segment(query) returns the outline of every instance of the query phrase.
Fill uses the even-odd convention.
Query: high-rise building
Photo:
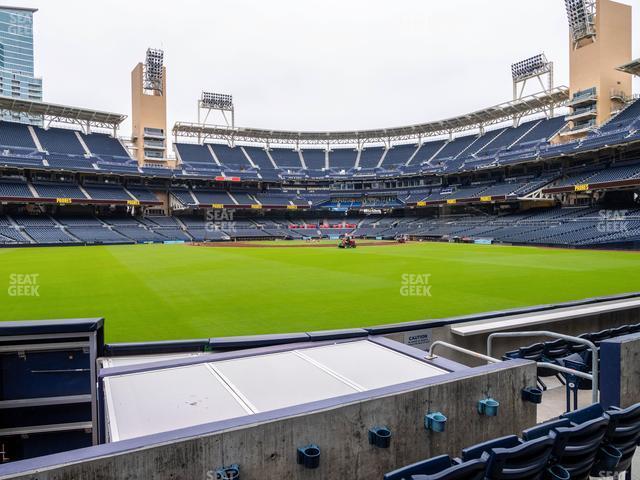
[[[34,76],[34,68],[33,14],[38,10],[30,8],[0,6],[0,95],[5,96],[33,100],[42,100],[42,79]],[[42,119],[24,114],[8,113],[3,113],[1,119],[34,124],[42,124]]]

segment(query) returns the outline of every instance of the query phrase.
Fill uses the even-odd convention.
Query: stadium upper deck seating
[[[44,149],[48,151],[46,165],[42,161],[42,154],[38,152],[28,127],[0,121],[0,165],[10,165],[90,172],[111,172],[117,174],[140,174],[156,177],[208,177],[220,175],[224,170],[227,176],[236,176],[246,180],[268,180],[317,178],[382,177],[428,173],[443,175],[505,165],[591,150],[619,144],[640,136],[634,129],[639,126],[640,103],[636,102],[627,108],[617,117],[585,139],[558,145],[549,145],[547,141],[565,125],[564,117],[528,121],[515,128],[508,126],[487,132],[483,135],[473,134],[462,135],[452,140],[436,140],[427,142],[420,147],[415,144],[396,145],[389,149],[381,147],[366,147],[360,153],[348,147],[336,148],[328,154],[329,170],[325,171],[324,150],[310,148],[299,152],[284,148],[272,148],[269,155],[262,147],[254,146],[230,147],[224,144],[198,145],[179,143],[174,146],[182,162],[177,170],[147,166],[139,169],[118,140],[108,135],[97,133],[86,135],[80,132],[55,128],[47,130],[38,128],[34,129]],[[84,141],[92,157],[88,159],[78,136]],[[305,151],[310,159],[301,162],[300,154],[304,159]],[[359,156],[358,169],[354,168]],[[429,160],[431,165],[421,166]]]
[[[418,148],[414,143],[409,145],[398,145],[388,150],[383,161],[381,166],[385,168],[392,167],[396,167],[400,165],[406,165],[416,152]]]
[[[215,165],[215,161],[210,151],[206,145],[186,144],[176,143],[175,146],[182,162],[188,164],[196,164]]]
[[[326,152],[322,149],[306,149],[301,151],[307,169],[314,171],[320,171],[325,168]]]
[[[373,169],[377,167],[382,157],[385,153],[385,149],[381,147],[375,147],[371,148],[366,148],[361,151],[359,163],[359,167],[363,169]]]
[[[339,170],[349,170],[355,167],[356,162],[358,153],[355,149],[336,148],[329,152],[329,168]],[[380,158],[378,155],[378,161]]]
[[[477,134],[455,137],[454,139],[446,144],[433,158],[433,160],[438,160],[450,158],[454,158],[466,151],[475,142],[479,139]]]
[[[629,105],[619,114],[610,121],[600,128],[599,133],[606,133],[624,129],[630,130],[632,127],[636,129],[640,128],[640,99],[639,99]]]
[[[445,144],[448,141],[444,140],[438,140],[424,143],[419,149],[411,160],[409,165],[419,165],[430,160]]]
[[[37,136],[43,148],[50,153],[66,154],[71,155],[77,155],[82,156],[86,154],[86,153],[77,136],[75,131],[56,128],[45,129],[39,128],[34,128]]]
[[[275,167],[265,149],[260,147],[242,147],[250,158],[252,162],[262,171],[269,170],[275,170]]]
[[[22,124],[2,121],[0,124],[0,141],[1,149],[3,150],[7,149],[13,152],[19,152],[24,153],[35,152],[37,148],[27,126]]]
[[[81,132],[81,137],[93,155],[112,159],[114,158],[131,159],[128,153],[124,148],[118,139],[106,134],[98,133],[93,133],[88,136]]]
[[[290,149],[272,148],[270,151],[271,156],[278,167],[282,169],[301,169],[302,165],[299,154],[298,152]]]
[[[245,169],[253,167],[244,153],[242,148],[237,146],[233,148],[223,144],[210,144],[210,146],[221,165],[234,169]]]

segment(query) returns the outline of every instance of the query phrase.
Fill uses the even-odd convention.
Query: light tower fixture
[[[200,101],[203,108],[217,109],[222,110],[233,110],[233,99],[232,95],[215,93],[209,92],[202,92]]]
[[[511,67],[513,80],[522,81],[531,78],[533,78],[539,75],[548,73],[551,63],[547,61],[547,57],[543,53],[515,63]]]
[[[596,0],[565,0],[567,15],[571,34],[575,48],[582,40],[595,37],[596,33],[595,19],[597,11]]]
[[[525,93],[526,86],[529,80],[537,79],[541,86],[543,92],[548,93],[552,91],[554,87],[554,71],[553,62],[548,61],[544,53],[541,53],[521,61],[512,64],[511,68],[513,84],[513,101],[522,99]],[[552,117],[554,114],[554,108],[552,107],[548,110],[548,115]],[[514,117],[514,126],[517,126],[521,117]]]
[[[227,128],[235,129],[235,110],[233,100],[233,96],[229,94],[225,94],[203,91],[198,101],[198,124],[203,125],[207,124],[211,112],[219,112]],[[202,113],[203,109],[206,113],[202,119]]]
[[[163,94],[164,58],[164,50],[148,48],[146,54],[143,79],[144,83],[144,90],[161,95]]]

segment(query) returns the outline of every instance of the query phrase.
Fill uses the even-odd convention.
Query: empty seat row
[[[601,405],[597,404],[565,414],[558,419],[538,425],[522,432],[522,438],[512,434],[463,449],[459,458],[443,455],[400,468],[384,475],[384,480],[536,480],[544,479],[565,480],[586,480],[590,477],[613,476],[629,470],[640,439],[640,403],[624,409],[613,407],[605,411]]]

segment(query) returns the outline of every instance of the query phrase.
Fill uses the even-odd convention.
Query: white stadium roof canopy
[[[340,131],[310,132],[259,129],[181,122],[175,124],[173,131],[175,137],[189,137],[201,139],[223,139],[227,141],[238,141],[273,144],[342,144],[385,143],[451,134],[506,122],[515,118],[519,119],[565,105],[570,97],[568,87],[560,86],[548,91],[524,97],[453,118],[402,127],[356,131]]]
[[[82,108],[62,105],[33,100],[0,96],[0,111],[7,112],[21,113],[35,116],[39,116],[51,122],[69,123],[76,124],[86,127],[91,127],[115,129],[128,117],[126,115]]]

